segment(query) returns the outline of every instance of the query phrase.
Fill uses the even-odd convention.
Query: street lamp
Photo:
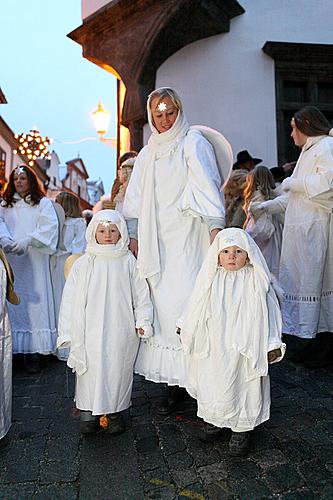
[[[92,113],[92,117],[96,131],[99,135],[99,140],[106,143],[112,147],[116,147],[118,141],[114,138],[107,138],[103,136],[107,133],[110,119],[110,113],[104,110],[102,103],[100,102],[97,109]]]

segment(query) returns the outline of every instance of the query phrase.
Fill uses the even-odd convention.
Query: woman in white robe
[[[138,249],[138,268],[140,276],[147,279],[150,287],[154,309],[154,338],[141,341],[135,371],[151,381],[175,386],[175,390],[169,390],[159,410],[160,414],[169,414],[184,395],[176,386],[185,387],[186,369],[181,345],[175,333],[176,322],[194,285],[195,279],[210,243],[220,229],[224,227],[224,209],[220,190],[221,182],[213,147],[198,130],[190,128],[182,109],[181,101],[173,89],[161,88],[153,92],[148,98],[147,107],[149,125],[152,133],[147,146],[143,148],[136,159],[134,169],[126,192],[123,213],[128,220],[132,251],[136,254]],[[135,220],[138,220],[138,232],[135,231]]]
[[[140,278],[136,266],[136,260],[128,248],[129,240],[125,221],[119,212],[111,210],[103,210],[96,213],[89,224],[86,231],[87,249],[85,254],[76,260],[67,279],[64,289],[59,318],[59,336],[57,344],[58,348],[70,346],[70,351],[67,364],[76,374],[75,400],[77,408],[81,410],[81,432],[93,432],[98,429],[98,416],[106,414],[110,425],[108,430],[113,433],[123,431],[124,427],[119,413],[130,406],[133,377],[133,368],[139,344],[136,328],[145,338],[152,335],[152,319],[153,310],[146,281]],[[98,244],[95,236],[101,225],[106,228],[114,226],[120,234],[120,238],[116,243]]]
[[[37,179],[33,171],[26,166],[16,168],[11,174],[4,194],[0,209],[0,243],[7,254],[8,260],[14,272],[16,281],[16,288],[21,301],[18,307],[9,304],[9,315],[12,327],[13,343],[13,352],[28,354],[36,353],[43,354],[55,353],[56,341],[55,315],[49,261],[50,255],[55,252],[58,238],[58,222],[56,213],[50,200],[46,198],[38,185]],[[32,372],[38,370],[39,357],[35,356],[31,367]]]
[[[248,449],[249,432],[256,426],[269,419],[270,403],[270,389],[268,371],[268,363],[278,361],[283,357],[285,347],[281,340],[282,328],[281,313],[275,293],[270,283],[270,274],[264,258],[254,240],[243,230],[236,228],[226,228],[218,234],[210,248],[197,278],[194,289],[182,319],[178,323],[181,329],[181,340],[186,353],[189,369],[186,384],[187,391],[198,401],[198,416],[214,426],[231,428],[234,433],[243,433],[243,436],[232,436],[230,451],[234,454],[245,454]]]
[[[304,351],[295,357],[295,360],[303,362],[309,366],[324,366],[333,362],[333,265],[332,261],[333,249],[333,223],[332,219],[333,199],[333,136],[333,132],[328,121],[317,108],[308,106],[297,112],[291,122],[293,139],[296,145],[302,148],[301,153],[292,176],[283,181],[282,188],[286,194],[275,199],[259,204],[255,209],[260,212],[277,213],[285,211],[285,217],[279,275],[280,284],[284,292],[283,311],[283,333],[309,340]]]

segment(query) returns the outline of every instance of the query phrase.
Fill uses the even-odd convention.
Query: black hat
[[[253,161],[255,165],[256,165],[261,162],[262,162],[262,159],[252,157],[247,150],[242,150],[244,151],[240,151],[237,155],[237,160],[233,165],[233,169],[237,169],[240,165],[248,161]]]

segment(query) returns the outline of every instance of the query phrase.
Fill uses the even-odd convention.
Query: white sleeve
[[[312,201],[320,203],[327,201],[332,203],[328,206],[332,207],[333,201],[333,152],[328,146],[316,157],[316,173],[308,175],[303,178],[305,190],[308,197]]]
[[[265,209],[266,212],[273,215],[275,214],[279,214],[284,213],[288,204],[289,198],[289,194],[285,193],[271,200],[266,201],[261,203],[261,207]]]
[[[86,224],[83,218],[77,218],[75,222],[74,231],[74,237],[70,247],[70,253],[74,254],[79,253],[83,253],[85,249],[86,245],[86,241],[85,237],[86,231]]]
[[[38,210],[39,208],[39,214],[35,230],[28,235],[31,239],[31,245],[37,248],[41,252],[49,254],[53,254],[56,250],[58,239],[58,219],[54,208],[51,201],[45,197],[40,200]]]
[[[58,329],[57,348],[61,348],[68,347],[71,341],[72,321],[73,307],[73,302],[75,295],[78,291],[76,285],[78,270],[78,262],[75,262],[73,265],[65,284],[63,291],[62,296],[61,304],[59,314]]]
[[[153,330],[152,326],[153,320],[153,306],[151,301],[149,288],[146,280],[139,277],[139,272],[136,266],[136,262],[135,258],[131,256],[131,260],[130,264],[131,270],[131,275],[132,297],[136,329],[141,328],[144,330],[145,334],[140,336],[140,338],[147,338],[153,336]]]
[[[281,349],[281,356],[274,361],[275,362],[281,361],[285,354],[286,346],[282,341],[282,320],[281,313],[278,301],[275,292],[271,286],[267,294],[267,303],[269,322],[268,352],[275,349]]]
[[[270,239],[273,234],[275,230],[275,227],[272,221],[272,215],[268,213],[264,212],[256,221],[252,215],[249,219],[245,228],[246,232],[254,239],[257,244],[263,243]]]
[[[217,165],[213,147],[202,135],[199,131],[192,130],[187,134],[184,145],[184,151],[188,172],[188,177],[186,186],[182,197],[180,209],[186,214],[204,217],[221,219],[221,223],[225,226],[224,220],[225,216],[222,195],[220,190],[221,180]]]
[[[5,222],[5,210],[7,210],[9,209],[1,206],[0,207],[0,245],[2,240],[12,240],[12,237],[7,226]]]

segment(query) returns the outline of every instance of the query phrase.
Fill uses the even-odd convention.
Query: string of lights
[[[39,132],[35,126],[34,126],[28,134],[23,133],[19,134],[15,134],[15,137],[19,143],[18,150],[13,150],[14,155],[19,153],[25,155],[28,159],[31,167],[36,159],[50,159],[48,148],[50,144],[52,144],[53,140],[46,136],[41,136]]]

